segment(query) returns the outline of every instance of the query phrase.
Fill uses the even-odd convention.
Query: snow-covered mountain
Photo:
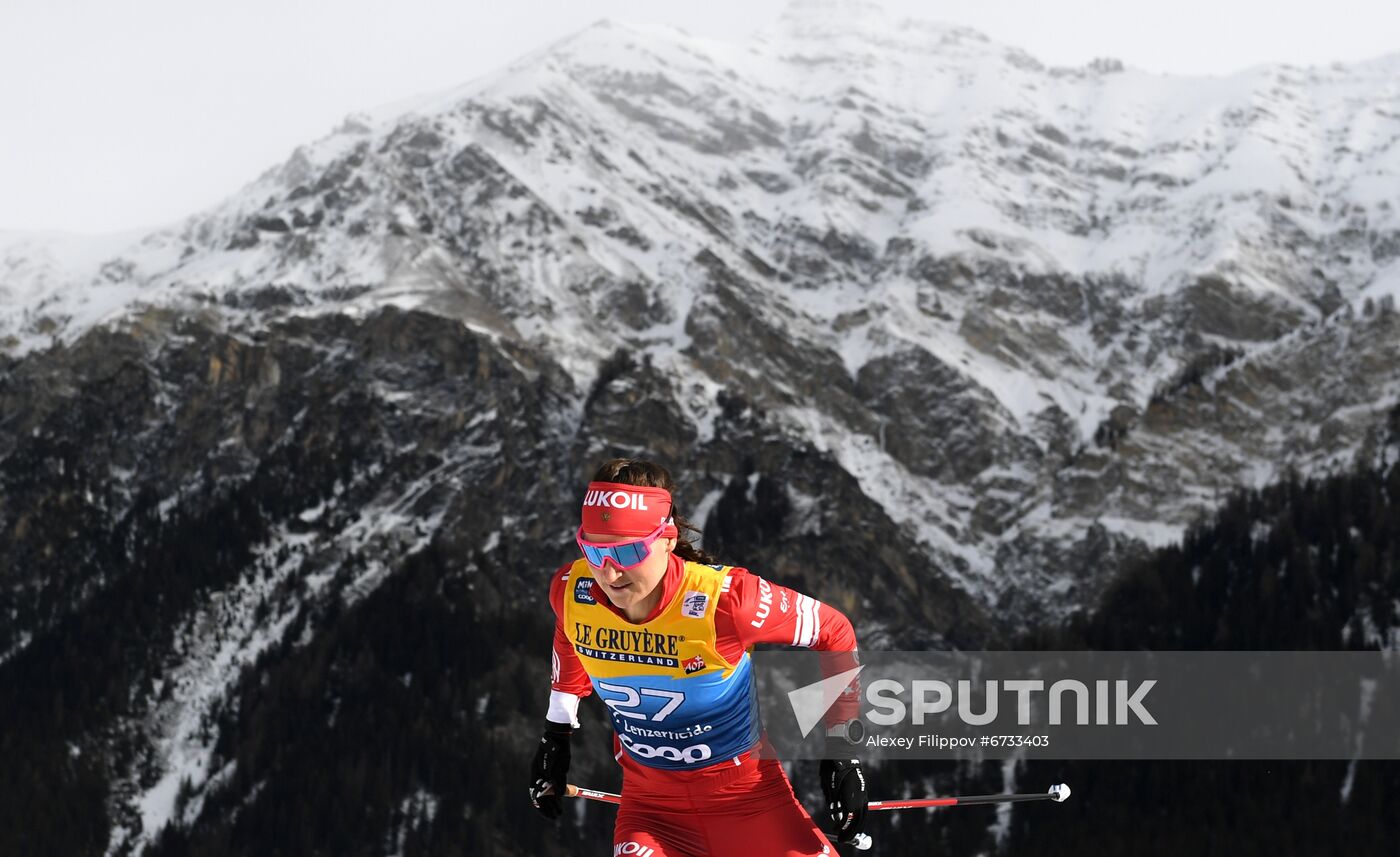
[[[386,304],[424,308],[550,355],[585,389],[618,347],[646,356],[674,384],[677,404],[704,447],[721,388],[742,393],[783,430],[831,454],[887,512],[988,604],[1030,585],[1072,591],[1077,581],[1041,549],[1071,549],[1091,526],[1158,545],[1170,539],[1222,489],[1349,455],[1400,393],[1397,375],[1364,367],[1393,364],[1395,337],[1362,309],[1391,303],[1400,286],[1400,56],[1326,69],[1259,67],[1225,78],[1166,78],[1102,60],[1084,68],[1053,68],[965,28],[887,19],[875,5],[797,1],[774,26],[744,45],[700,40],[669,29],[603,22],[465,87],[347,122],[214,209],[120,247],[7,238],[1,331],[12,355],[79,334],[140,304],[250,306],[257,289],[286,288],[296,299],[273,315],[363,311]]]
[[[798,0],[771,29],[740,45],[605,21],[465,87],[347,122],[220,205],[169,229],[120,242],[6,237],[0,334],[12,355],[66,341],[139,305],[211,304],[245,313],[270,286],[295,296],[271,315],[360,312],[385,304],[424,308],[548,354],[586,388],[615,349],[646,355],[671,382],[700,447],[711,441],[718,391],[741,392],[787,432],[833,454],[868,494],[987,604],[1027,587],[1070,592],[1076,580],[1041,550],[1077,544],[1091,528],[1155,544],[1168,541],[1221,490],[1349,456],[1400,392],[1394,365],[1394,335],[1363,307],[1391,308],[1400,283],[1400,55],[1330,70],[1267,66],[1222,78],[1163,78],[1101,60],[1081,69],[1056,69],[967,29],[891,19],[869,4]]]
[[[1082,68],[1052,68],[966,28],[890,18],[869,4],[799,0],[773,26],[742,45],[698,39],[671,29],[602,22],[464,87],[349,119],[216,207],[155,233],[97,238],[0,234],[0,515],[4,662],[122,578],[111,557],[137,563],[140,523],[259,507],[272,523],[249,531],[190,599],[117,733],[142,737],[115,765],[113,854],[145,842],[165,820],[199,815],[201,787],[222,777],[210,725],[242,668],[283,641],[313,639],[325,600],[356,604],[435,537],[453,546],[473,591],[502,606],[524,597],[480,570],[551,566],[566,554],[575,490],[603,454],[635,451],[667,459],[685,479],[682,501],[713,546],[852,609],[867,645],[976,644],[1082,607],[1126,560],[1173,539],[1235,486],[1269,484],[1290,468],[1320,473],[1382,448],[1400,400],[1400,55],[1328,69],[1269,66],[1218,79],[1153,76],[1105,59]],[[197,797],[176,807],[183,777]]]

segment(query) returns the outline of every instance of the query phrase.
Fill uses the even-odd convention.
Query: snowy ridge
[[[138,854],[169,822],[189,822],[198,816],[206,789],[229,776],[232,768],[217,772],[209,770],[217,735],[212,723],[218,705],[246,666],[253,664],[261,653],[281,640],[287,628],[301,608],[295,604],[259,620],[259,605],[275,597],[280,586],[304,563],[315,534],[293,534],[283,531],[259,552],[259,559],[230,592],[213,594],[207,609],[199,612],[178,635],[180,663],[166,673],[154,695],[152,710],[140,729],[153,738],[154,768],[160,772],[154,785],[142,788],[135,772],[113,791],[132,795],[122,801],[136,810],[138,823],[129,828],[119,823],[113,825],[107,853],[111,855],[135,843]],[[177,817],[177,800],[182,789],[189,789],[190,799]],[[290,550],[286,559],[278,563],[274,559],[282,548]]]
[[[431,493],[444,480],[459,479],[490,450],[468,443],[455,448],[453,457],[380,502],[365,505],[344,528],[328,536],[315,532],[292,532],[282,525],[242,576],[228,591],[216,592],[176,635],[176,661],[146,702],[149,712],[135,728],[150,739],[150,750],[114,789],[114,815],[127,821],[113,824],[107,854],[142,853],[162,828],[171,823],[188,824],[198,817],[206,794],[233,775],[233,760],[213,771],[219,709],[242,674],[264,652],[283,641],[289,627],[307,607],[293,584],[299,577],[312,597],[334,597],[349,605],[367,597],[392,571],[385,556],[399,562],[425,548],[442,524],[445,509]],[[336,507],[338,501],[325,501],[299,514],[298,520],[312,526]],[[383,475],[373,468],[357,477],[366,483]],[[359,568],[346,561],[353,556],[364,560]],[[299,645],[313,632],[309,624]]]
[[[1008,549],[1042,562],[1034,541],[1067,549],[1092,526],[1138,544],[1167,544],[1224,489],[1273,479],[1282,468],[1334,469],[1364,448],[1400,391],[1386,361],[1396,354],[1393,325],[1363,308],[1400,293],[1400,55],[1328,69],[1265,65],[1219,79],[1154,76],[1111,61],[1058,69],[962,27],[894,19],[868,3],[802,0],[745,45],[694,38],[672,29],[601,22],[464,86],[355,115],[218,206],[155,234],[90,245],[7,236],[0,240],[0,347],[15,357],[63,341],[141,304],[213,306],[251,318],[330,312],[362,315],[382,305],[425,309],[550,356],[586,391],[618,347],[642,354],[675,384],[677,405],[703,444],[715,442],[716,397],[726,389],[771,409],[797,440],[829,453],[967,589],[989,604],[1024,583],[1004,562]],[[1072,606],[1075,581],[1052,581]]]

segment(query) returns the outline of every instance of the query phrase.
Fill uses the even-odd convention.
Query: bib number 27
[[[685,693],[648,688],[637,689],[630,686],[599,682],[597,686],[601,690],[621,694],[623,699],[614,699],[600,696],[616,715],[633,719],[662,722],[682,704],[685,698]],[[639,710],[644,696],[665,700],[660,709],[650,716]]]

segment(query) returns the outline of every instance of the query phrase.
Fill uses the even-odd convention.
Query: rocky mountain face
[[[745,44],[713,43],[670,30],[603,22],[468,86],[348,120],[216,207],[162,231],[100,239],[0,234],[0,571],[0,669],[40,682],[31,666],[69,650],[77,667],[49,684],[52,710],[75,709],[71,688],[88,687],[89,714],[36,722],[34,766],[92,758],[110,825],[92,834],[112,854],[139,850],[167,820],[197,817],[202,791],[231,761],[214,750],[234,685],[253,663],[302,653],[417,555],[442,557],[483,622],[540,609],[547,573],[568,558],[577,496],[594,464],[615,453],[659,457],[681,477],[680,509],[701,525],[708,549],[847,609],[868,647],[991,646],[1087,605],[1123,565],[1170,541],[1233,489],[1341,467],[1380,449],[1400,393],[1400,219],[1400,56],[1323,69],[1260,67],[1226,78],[1168,79],[1105,61],[1057,69],[966,29],[891,19],[862,3],[796,2],[777,24]],[[114,652],[85,660],[80,651],[109,643]]]

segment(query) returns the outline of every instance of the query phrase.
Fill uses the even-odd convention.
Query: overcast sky
[[[102,232],[165,224],[218,201],[288,155],[295,146],[324,135],[349,112],[460,84],[601,18],[668,23],[703,36],[740,41],[778,17],[787,0],[525,0],[516,4],[470,0],[118,0],[0,0],[0,228]],[[1364,0],[981,0],[974,4],[944,0],[883,0],[891,12],[971,26],[1053,64],[1078,64],[1107,55],[1148,71],[1220,75],[1263,62],[1310,64],[1359,60],[1400,50],[1400,1]]]

